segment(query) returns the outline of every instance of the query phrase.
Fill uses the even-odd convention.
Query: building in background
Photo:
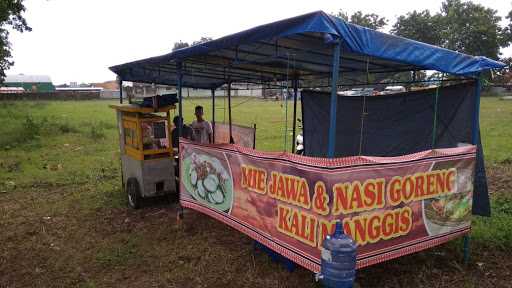
[[[55,92],[55,87],[52,82],[50,77],[46,75],[30,75],[18,74],[16,75],[7,75],[5,78],[4,83],[1,84],[1,86],[8,87],[18,87],[23,88],[25,92]]]
[[[100,87],[104,89],[105,90],[112,90],[119,91],[119,81],[115,80],[109,80],[111,81],[107,81],[99,83],[91,83],[91,86],[96,87]]]
[[[100,93],[104,89],[100,87],[58,87],[57,86],[56,91],[60,92],[65,91],[78,93],[81,92],[95,92]]]
[[[91,85],[95,87],[100,87],[104,89],[100,92],[100,98],[103,99],[119,99],[119,92],[120,94],[119,85],[119,81],[115,80],[109,80],[111,81],[107,81],[99,83],[91,83]]]
[[[112,81],[108,81],[97,83],[82,83],[78,84],[78,82],[71,82],[67,84],[56,85],[56,92],[83,93],[97,93],[100,100],[101,99],[119,99],[119,88],[118,81],[114,80],[110,80]]]
[[[174,86],[149,84],[145,83],[126,82],[123,85],[123,95],[132,99],[134,99],[160,95],[177,93],[176,87]],[[240,96],[245,97],[262,97],[263,93],[262,86],[258,85],[243,83],[232,83],[232,96],[236,97]],[[183,98],[194,97],[211,97],[211,89],[200,89],[183,87],[182,92]],[[226,96],[226,87],[225,85],[217,89],[216,96],[221,97]]]
[[[24,88],[20,87],[0,87],[0,93],[12,94],[16,94],[23,93],[25,92]]]

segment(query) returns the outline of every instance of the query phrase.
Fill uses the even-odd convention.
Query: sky
[[[318,10],[329,12],[335,12],[341,8],[349,14],[359,10],[365,13],[376,13],[387,18],[391,25],[398,16],[414,10],[430,9],[433,13],[439,11],[442,0],[384,0],[332,1],[326,0],[304,1],[300,0],[288,1],[267,0],[247,1],[201,1],[191,0],[181,1],[159,0],[25,0],[27,10],[24,15],[33,31],[23,33],[11,32],[10,40],[12,44],[14,65],[6,74],[40,74],[49,75],[55,84],[74,82],[82,83],[99,82],[116,79],[114,74],[108,70],[110,66],[170,52],[174,43],[181,40],[190,43],[204,36],[216,38],[247,29],[259,25]],[[498,10],[498,14],[503,17],[512,9],[512,0],[472,0],[485,6]],[[504,56],[512,56],[512,47],[501,50]]]

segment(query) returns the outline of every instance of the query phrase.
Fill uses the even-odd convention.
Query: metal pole
[[[253,135],[253,147],[251,148],[255,149],[256,145],[256,129],[257,127],[255,122],[253,125],[254,132]]]
[[[297,116],[297,107],[298,87],[298,80],[296,76],[293,80],[293,102],[294,100],[293,107],[293,116],[292,135],[292,153],[295,153],[296,128]]]
[[[479,141],[479,122],[480,104],[481,82],[480,77],[480,73],[475,80],[474,102],[474,106],[472,126],[472,134],[471,141],[473,145],[478,145]],[[470,235],[466,234],[463,239],[463,245],[464,263],[467,264],[469,263],[470,255]]]
[[[330,111],[330,119],[328,141],[328,145],[327,158],[334,158],[336,139],[336,129],[337,97],[337,84],[339,75],[339,71],[341,50],[341,44],[338,40],[333,49],[333,53],[331,83],[331,88]]]
[[[480,75],[476,76],[478,77],[475,81],[475,89],[474,102],[475,100],[474,107],[473,115],[472,128],[472,136],[471,140],[473,145],[477,145],[479,141],[479,120],[480,100],[481,84]]]
[[[176,85],[179,103],[179,119],[180,119],[178,127],[178,133],[179,139],[182,135],[183,125],[183,113],[182,90],[183,78],[182,69],[182,65],[181,61],[176,63],[177,75],[177,81]],[[180,225],[181,221],[182,220],[184,215],[183,210],[184,210],[180,202],[179,202],[177,210],[177,224]],[[178,198],[180,198],[180,189],[178,188],[177,190],[178,194]],[[178,167],[181,167],[181,163],[178,163]],[[179,150],[181,154],[182,149],[179,149]],[[181,157],[178,158],[181,159]],[[180,181],[181,182],[181,178]],[[180,184],[181,187],[181,183]]]
[[[416,75],[417,71],[415,69],[412,73],[412,82],[416,82],[417,74]],[[411,91],[412,83],[409,83],[407,86],[407,91]]]
[[[171,148],[171,157],[173,160],[174,154],[174,149],[172,149],[177,147],[175,145],[178,143],[172,143],[172,136],[171,138],[172,132],[170,123],[172,123],[171,115],[170,111],[167,111],[166,113],[166,117],[168,122],[167,129],[167,139],[169,144],[169,148]]]
[[[177,89],[179,104],[179,115],[180,119],[178,127],[178,134],[180,138],[182,136],[183,124],[183,114],[182,93],[182,82],[183,78],[182,71],[182,65],[181,61],[176,63],[177,67]]]
[[[286,96],[283,90],[282,88],[281,90],[281,94],[284,98],[285,108],[285,112],[284,131],[284,141],[283,152],[286,152],[287,141],[288,125],[288,103],[289,89],[288,80],[287,78],[286,85]]]
[[[212,143],[215,143],[215,108],[215,89],[211,89],[212,101],[212,127],[213,133],[212,138]]]
[[[120,104],[123,104],[123,96],[122,85],[123,81],[120,77],[118,82],[120,94],[119,93],[120,97]]]
[[[231,101],[231,82],[232,81],[228,80],[227,95],[228,93],[228,112],[229,130],[229,134],[230,144],[234,144],[234,140],[232,136],[232,120]]]

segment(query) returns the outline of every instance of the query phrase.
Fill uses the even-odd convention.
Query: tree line
[[[512,66],[512,57],[502,57],[500,49],[510,46],[512,39],[512,10],[505,16],[507,25],[501,26],[502,17],[498,16],[498,11],[470,1],[452,0],[446,0],[442,2],[440,11],[433,13],[429,10],[413,11],[397,17],[389,32],[391,34],[415,40],[471,55],[483,56],[504,62],[508,66],[493,77],[495,82],[507,82],[511,80],[509,76]],[[365,13],[358,11],[349,16],[342,9],[332,15],[346,20],[351,23],[377,30],[383,30],[388,24],[389,20],[374,13]]]

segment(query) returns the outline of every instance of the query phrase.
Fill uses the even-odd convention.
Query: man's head
[[[198,121],[199,120],[203,120],[203,107],[199,105],[195,107],[195,115]]]

